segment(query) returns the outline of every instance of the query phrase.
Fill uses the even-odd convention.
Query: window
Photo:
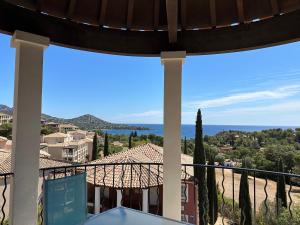
[[[182,202],[188,202],[188,184],[181,184],[181,198]]]

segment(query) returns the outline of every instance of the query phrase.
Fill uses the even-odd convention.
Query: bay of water
[[[296,127],[282,126],[256,126],[234,125],[204,125],[203,128],[204,135],[207,135],[212,136],[220,132],[232,130],[249,132],[260,131],[270,129],[279,128],[286,129],[290,128],[294,129]],[[150,129],[148,130],[137,130],[137,134],[139,135],[143,135],[154,134],[158,136],[163,136],[163,125],[161,124],[132,124],[130,125],[145,127]],[[195,137],[195,125],[182,125],[182,137],[193,138]],[[125,130],[127,129],[122,130],[116,129],[107,129],[109,130],[104,130],[109,134],[117,134],[121,135],[123,134],[128,135],[133,131],[131,130]]]

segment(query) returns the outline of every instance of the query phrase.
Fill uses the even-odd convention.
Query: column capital
[[[178,61],[182,63],[183,65],[186,55],[186,51],[163,51],[165,52],[161,52],[161,63],[164,64],[165,62],[172,61]]]
[[[13,35],[11,39],[11,47],[16,48],[18,43],[26,43],[35,46],[40,47],[44,49],[48,47],[50,42],[50,39],[47,37],[42,36],[26,32],[20,31],[21,30],[16,30]]]

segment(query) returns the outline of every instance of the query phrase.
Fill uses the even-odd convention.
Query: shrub
[[[266,208],[264,203],[262,203],[262,204],[259,211],[257,215],[256,221],[257,225],[299,225],[300,223],[300,206],[296,206],[292,208],[292,218],[289,211],[289,210],[283,207],[280,207],[277,211],[276,204],[273,202],[267,202],[267,205],[268,209],[266,213]]]

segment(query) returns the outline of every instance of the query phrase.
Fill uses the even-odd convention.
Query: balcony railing
[[[0,218],[0,223],[1,225],[5,225],[8,224],[8,213],[9,209],[8,204],[9,198],[10,184],[10,180],[13,176],[13,173],[1,173],[0,176],[0,193],[1,191],[0,202],[1,211]]]
[[[194,169],[199,168],[206,169],[211,168],[215,169],[216,177],[216,181],[218,188],[218,220],[216,224],[249,224],[244,222],[240,222],[241,211],[239,207],[239,193],[240,177],[242,172],[248,173],[249,193],[251,202],[252,224],[256,224],[260,217],[270,218],[271,213],[277,220],[280,216],[281,208],[280,202],[276,193],[276,185],[278,180],[283,176],[286,180],[286,188],[287,206],[283,210],[287,212],[290,219],[300,214],[294,214],[294,210],[300,205],[300,175],[267,171],[261,170],[240,168],[219,166],[205,165],[182,164],[182,220],[195,224],[199,224],[199,213],[197,195],[198,182],[194,175]],[[163,165],[158,163],[119,163],[117,164],[109,163],[107,164],[93,164],[75,165],[64,167],[47,168],[41,170],[41,182],[48,179],[57,179],[84,172],[87,172],[88,198],[89,213],[95,213],[98,204],[100,212],[121,205],[149,212],[155,214],[161,215],[162,211]],[[1,225],[6,223],[8,217],[5,207],[7,207],[8,201],[7,196],[8,178],[14,176],[9,172],[8,174],[1,174],[2,187],[1,210]],[[43,225],[43,202],[42,193],[40,193],[39,209],[39,223]],[[97,196],[97,190],[101,193]]]

